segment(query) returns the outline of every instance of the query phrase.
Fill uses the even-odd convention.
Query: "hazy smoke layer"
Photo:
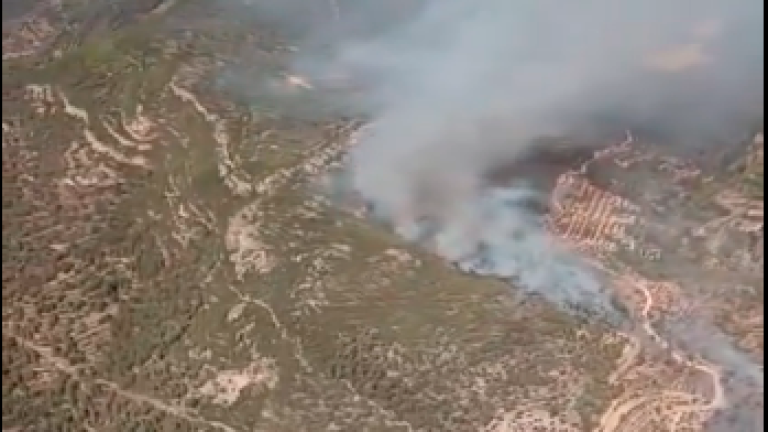
[[[756,363],[744,353],[738,350],[732,340],[708,322],[691,318],[667,323],[662,330],[668,340],[678,348],[719,366],[723,372],[722,387],[727,396],[727,406],[706,425],[704,430],[709,432],[756,431],[764,431],[764,367]]]
[[[580,2],[509,0],[451,0],[392,5],[408,9],[410,14],[381,14],[382,2],[365,2],[340,8],[339,19],[368,24],[377,31],[366,32],[344,24],[319,57],[315,50],[298,59],[298,67],[317,77],[344,74],[363,81],[367,91],[361,107],[374,118],[371,131],[353,153],[351,169],[355,189],[374,205],[378,214],[407,237],[429,242],[436,252],[457,263],[463,270],[518,280],[521,285],[563,305],[602,309],[609,304],[597,281],[553,245],[535,221],[515,201],[517,195],[530,192],[519,188],[485,191],[484,176],[501,162],[509,162],[523,155],[536,137],[566,134],[596,116],[606,115],[632,122],[654,121],[683,135],[700,132],[729,117],[762,79],[762,19],[756,19],[763,3],[751,0],[738,2],[681,0],[630,2],[588,0]],[[673,73],[686,68],[684,79]]]
[[[512,185],[508,190],[484,190],[488,171],[521,157],[537,137],[565,135],[600,116],[622,121],[628,126],[650,124],[678,136],[704,136],[703,132],[722,132],[726,123],[749,98],[762,93],[762,2],[758,0],[659,0],[633,1],[471,0],[375,1],[247,0],[262,17],[282,24],[305,41],[294,66],[315,81],[342,77],[365,89],[355,95],[354,107],[372,118],[372,128],[350,157],[352,184],[399,233],[423,242],[467,271],[513,279],[558,303],[592,308],[607,304],[597,281],[553,245],[535,220],[515,202],[518,195],[532,192]]]
[[[377,216],[391,224],[402,236],[426,245],[465,271],[510,279],[562,306],[603,313],[614,319],[621,316],[597,279],[546,235],[541,223],[522,203],[538,192],[521,183],[489,187],[486,174],[502,165],[521,159],[539,136],[564,136],[602,118],[627,127],[653,129],[667,135],[667,142],[717,143],[720,136],[728,137],[745,107],[762,107],[763,57],[763,4],[761,0],[647,0],[643,1],[463,0],[372,0],[286,1],[249,0],[265,18],[286,24],[305,42],[294,64],[298,72],[321,84],[325,79],[348,80],[359,90],[349,105],[370,117],[372,127],[350,155],[350,185],[371,203]],[[742,361],[704,340],[696,349],[731,364]],[[761,371],[750,375],[762,383]]]

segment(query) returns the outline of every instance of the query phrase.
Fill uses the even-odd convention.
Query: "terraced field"
[[[46,431],[605,431],[761,430],[763,406],[763,139],[756,131],[746,131],[741,151],[723,171],[711,172],[694,162],[670,157],[629,134],[585,163],[560,170],[551,198],[548,220],[553,233],[589,258],[607,276],[638,325],[626,333],[568,315],[501,282],[461,274],[441,260],[402,241],[357,213],[336,208],[312,191],[354,142],[362,121],[306,114],[302,109],[314,102],[312,89],[295,85],[281,73],[292,48],[245,17],[235,23],[209,2],[186,0],[83,3],[65,0],[17,7],[3,29],[3,431]],[[233,68],[285,86],[286,100],[255,94],[234,96],[215,79]]]

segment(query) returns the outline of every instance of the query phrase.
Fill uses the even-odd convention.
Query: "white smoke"
[[[247,0],[262,17],[285,24],[305,39],[295,59],[295,72],[319,83],[331,77],[351,80],[364,89],[342,105],[370,118],[372,127],[350,155],[346,183],[371,204],[377,216],[390,224],[401,236],[426,246],[465,271],[512,280],[514,284],[569,309],[582,309],[615,318],[620,315],[597,276],[549,237],[537,216],[526,210],[525,201],[539,192],[520,184],[488,187],[488,172],[524,158],[539,137],[564,136],[596,117],[663,129],[675,138],[687,137],[697,143],[717,134],[728,134],[731,119],[754,97],[761,106],[763,74],[763,2],[759,0],[656,0],[634,1],[585,0],[578,2],[546,0],[330,0],[326,3],[306,0]],[[710,350],[733,362],[720,343],[704,339],[694,350]]]
[[[755,55],[762,56],[762,39],[750,39],[762,33],[761,2],[754,0],[727,2],[720,0],[651,0],[642,2],[523,0],[438,0],[388,2],[335,0],[328,3],[329,20],[318,19],[319,2],[304,8],[301,0],[282,2],[249,0],[261,14],[303,30],[306,43],[295,59],[297,73],[320,81],[341,76],[361,84],[366,89],[349,104],[372,119],[372,127],[350,156],[349,175],[354,187],[398,233],[414,241],[430,244],[430,248],[465,271],[508,279],[561,305],[611,313],[610,301],[594,275],[552,241],[535,218],[514,197],[535,192],[517,185],[506,190],[485,190],[488,170],[522,158],[540,136],[563,136],[597,113],[638,121],[661,118],[685,133],[712,127],[743,99],[745,90],[733,84],[740,79],[758,76]],[[651,69],[678,69],[694,67],[696,80],[681,80]],[[727,54],[727,62],[712,60],[714,44]]]
[[[679,135],[722,130],[723,123],[762,83],[762,2],[758,0],[659,0],[633,1],[586,0],[579,2],[544,0],[330,0],[326,2],[303,0],[246,0],[261,19],[282,25],[303,40],[294,61],[295,72],[314,82],[345,79],[364,89],[348,101],[338,102],[344,94],[337,94],[333,104],[353,108],[371,119],[372,128],[350,157],[349,175],[354,187],[396,231],[411,239],[429,243],[433,250],[466,271],[511,279],[557,303],[599,309],[610,303],[596,278],[550,240],[538,222],[509,196],[533,192],[526,189],[486,190],[488,171],[524,157],[540,136],[563,136],[599,115],[633,123],[653,122]]]
[[[524,289],[538,293],[558,304],[611,313],[610,302],[599,283],[575,258],[556,247],[537,221],[516,202],[519,194],[534,193],[526,189],[484,190],[484,175],[501,161],[511,162],[525,154],[536,137],[562,135],[601,106],[620,105],[628,114],[659,107],[664,98],[654,93],[642,94],[654,85],[643,73],[643,63],[655,52],[681,42],[690,42],[697,20],[704,22],[716,11],[720,20],[726,10],[715,2],[657,1],[632,3],[600,1],[573,2],[492,0],[483,2],[456,0],[428,3],[413,16],[378,36],[343,42],[323,67],[365,75],[371,88],[367,108],[375,119],[370,133],[353,151],[350,168],[354,186],[400,234],[417,241],[429,241],[434,251],[469,272],[515,280]],[[316,59],[307,57],[298,64],[311,69]],[[624,85],[637,85],[641,91],[627,90]]]

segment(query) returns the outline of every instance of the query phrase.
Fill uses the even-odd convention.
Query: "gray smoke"
[[[630,2],[597,1],[567,2],[515,0],[447,0],[406,5],[410,14],[382,14],[382,2],[364,2],[339,8],[338,17],[342,24],[346,18],[358,24],[342,26],[323,50],[310,50],[297,58],[296,68],[311,77],[342,76],[365,83],[365,97],[357,100],[357,106],[372,118],[372,127],[352,153],[350,169],[354,187],[401,235],[429,243],[435,251],[467,271],[509,278],[559,304],[599,310],[610,303],[595,276],[588,274],[576,260],[554,245],[535,220],[513,198],[532,191],[514,185],[503,191],[486,189],[485,175],[494,167],[523,157],[536,139],[545,136],[564,136],[596,116],[608,115],[631,122],[655,122],[679,135],[698,135],[732,115],[761,80],[762,69],[761,2],[750,0],[738,2],[685,0]],[[363,23],[378,30],[365,33]],[[314,36],[329,32],[308,32]],[[683,76],[676,69],[688,69]]]
[[[597,278],[551,241],[534,218],[511,198],[535,192],[523,186],[507,185],[506,191],[486,190],[488,171],[523,158],[539,137],[565,136],[596,118],[606,117],[630,126],[650,125],[676,136],[701,137],[723,132],[729,120],[756,94],[762,94],[762,2],[758,0],[654,0],[627,2],[596,0],[569,2],[546,0],[451,0],[375,1],[246,0],[262,19],[278,23],[302,40],[293,68],[314,82],[347,80],[360,89],[352,100],[341,104],[371,118],[371,128],[350,156],[350,177],[354,188],[402,235],[429,245],[436,252],[467,271],[511,279],[557,303],[590,309],[611,304]]]
[[[661,331],[675,347],[719,366],[725,378],[721,382],[727,398],[727,406],[710,420],[704,429],[709,432],[729,432],[734,431],[755,432],[764,430],[764,368],[735,346],[734,341],[714,326],[703,320],[688,318],[686,319],[666,322]]]
[[[543,0],[327,0],[247,0],[262,19],[282,24],[301,42],[293,67],[297,74],[308,76],[312,83],[346,82],[356,91],[339,105],[370,119],[371,128],[349,154],[348,185],[370,203],[377,215],[404,237],[429,247],[464,271],[506,279],[565,308],[597,312],[619,321],[623,317],[596,275],[547,235],[540,220],[524,203],[542,191],[521,182],[489,186],[487,173],[522,160],[543,137],[567,136],[602,118],[630,129],[647,129],[662,133],[670,144],[702,146],[717,144],[743,125],[738,122],[746,109],[762,109],[763,57],[763,3],[759,0],[656,0],[634,1],[585,0],[578,2]],[[733,365],[742,359],[705,338],[693,349]],[[749,378],[762,380],[762,372],[748,373]]]

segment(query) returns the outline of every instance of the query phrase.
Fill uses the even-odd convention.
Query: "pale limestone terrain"
[[[568,316],[537,299],[523,298],[503,282],[462,275],[434,256],[404,243],[357,213],[334,207],[311,191],[354,142],[361,121],[292,116],[293,102],[235,100],[211,84],[215,75],[241,61],[255,74],[280,75],[281,62],[291,48],[250,24],[219,26],[216,10],[204,1],[106,3],[81,13],[79,1],[39,2],[3,29],[3,431],[12,431],[578,431],[690,431],[763,413],[763,390],[734,382],[721,358],[671,337],[664,327],[682,318],[705,316],[757,364],[763,362],[763,267],[762,134],[746,140],[745,155],[715,176],[693,162],[666,156],[628,133],[584,163],[561,173],[551,197],[550,228],[566,245],[582,252],[607,276],[639,325],[627,334]],[[296,85],[295,78],[284,83],[310,99],[312,87]]]

